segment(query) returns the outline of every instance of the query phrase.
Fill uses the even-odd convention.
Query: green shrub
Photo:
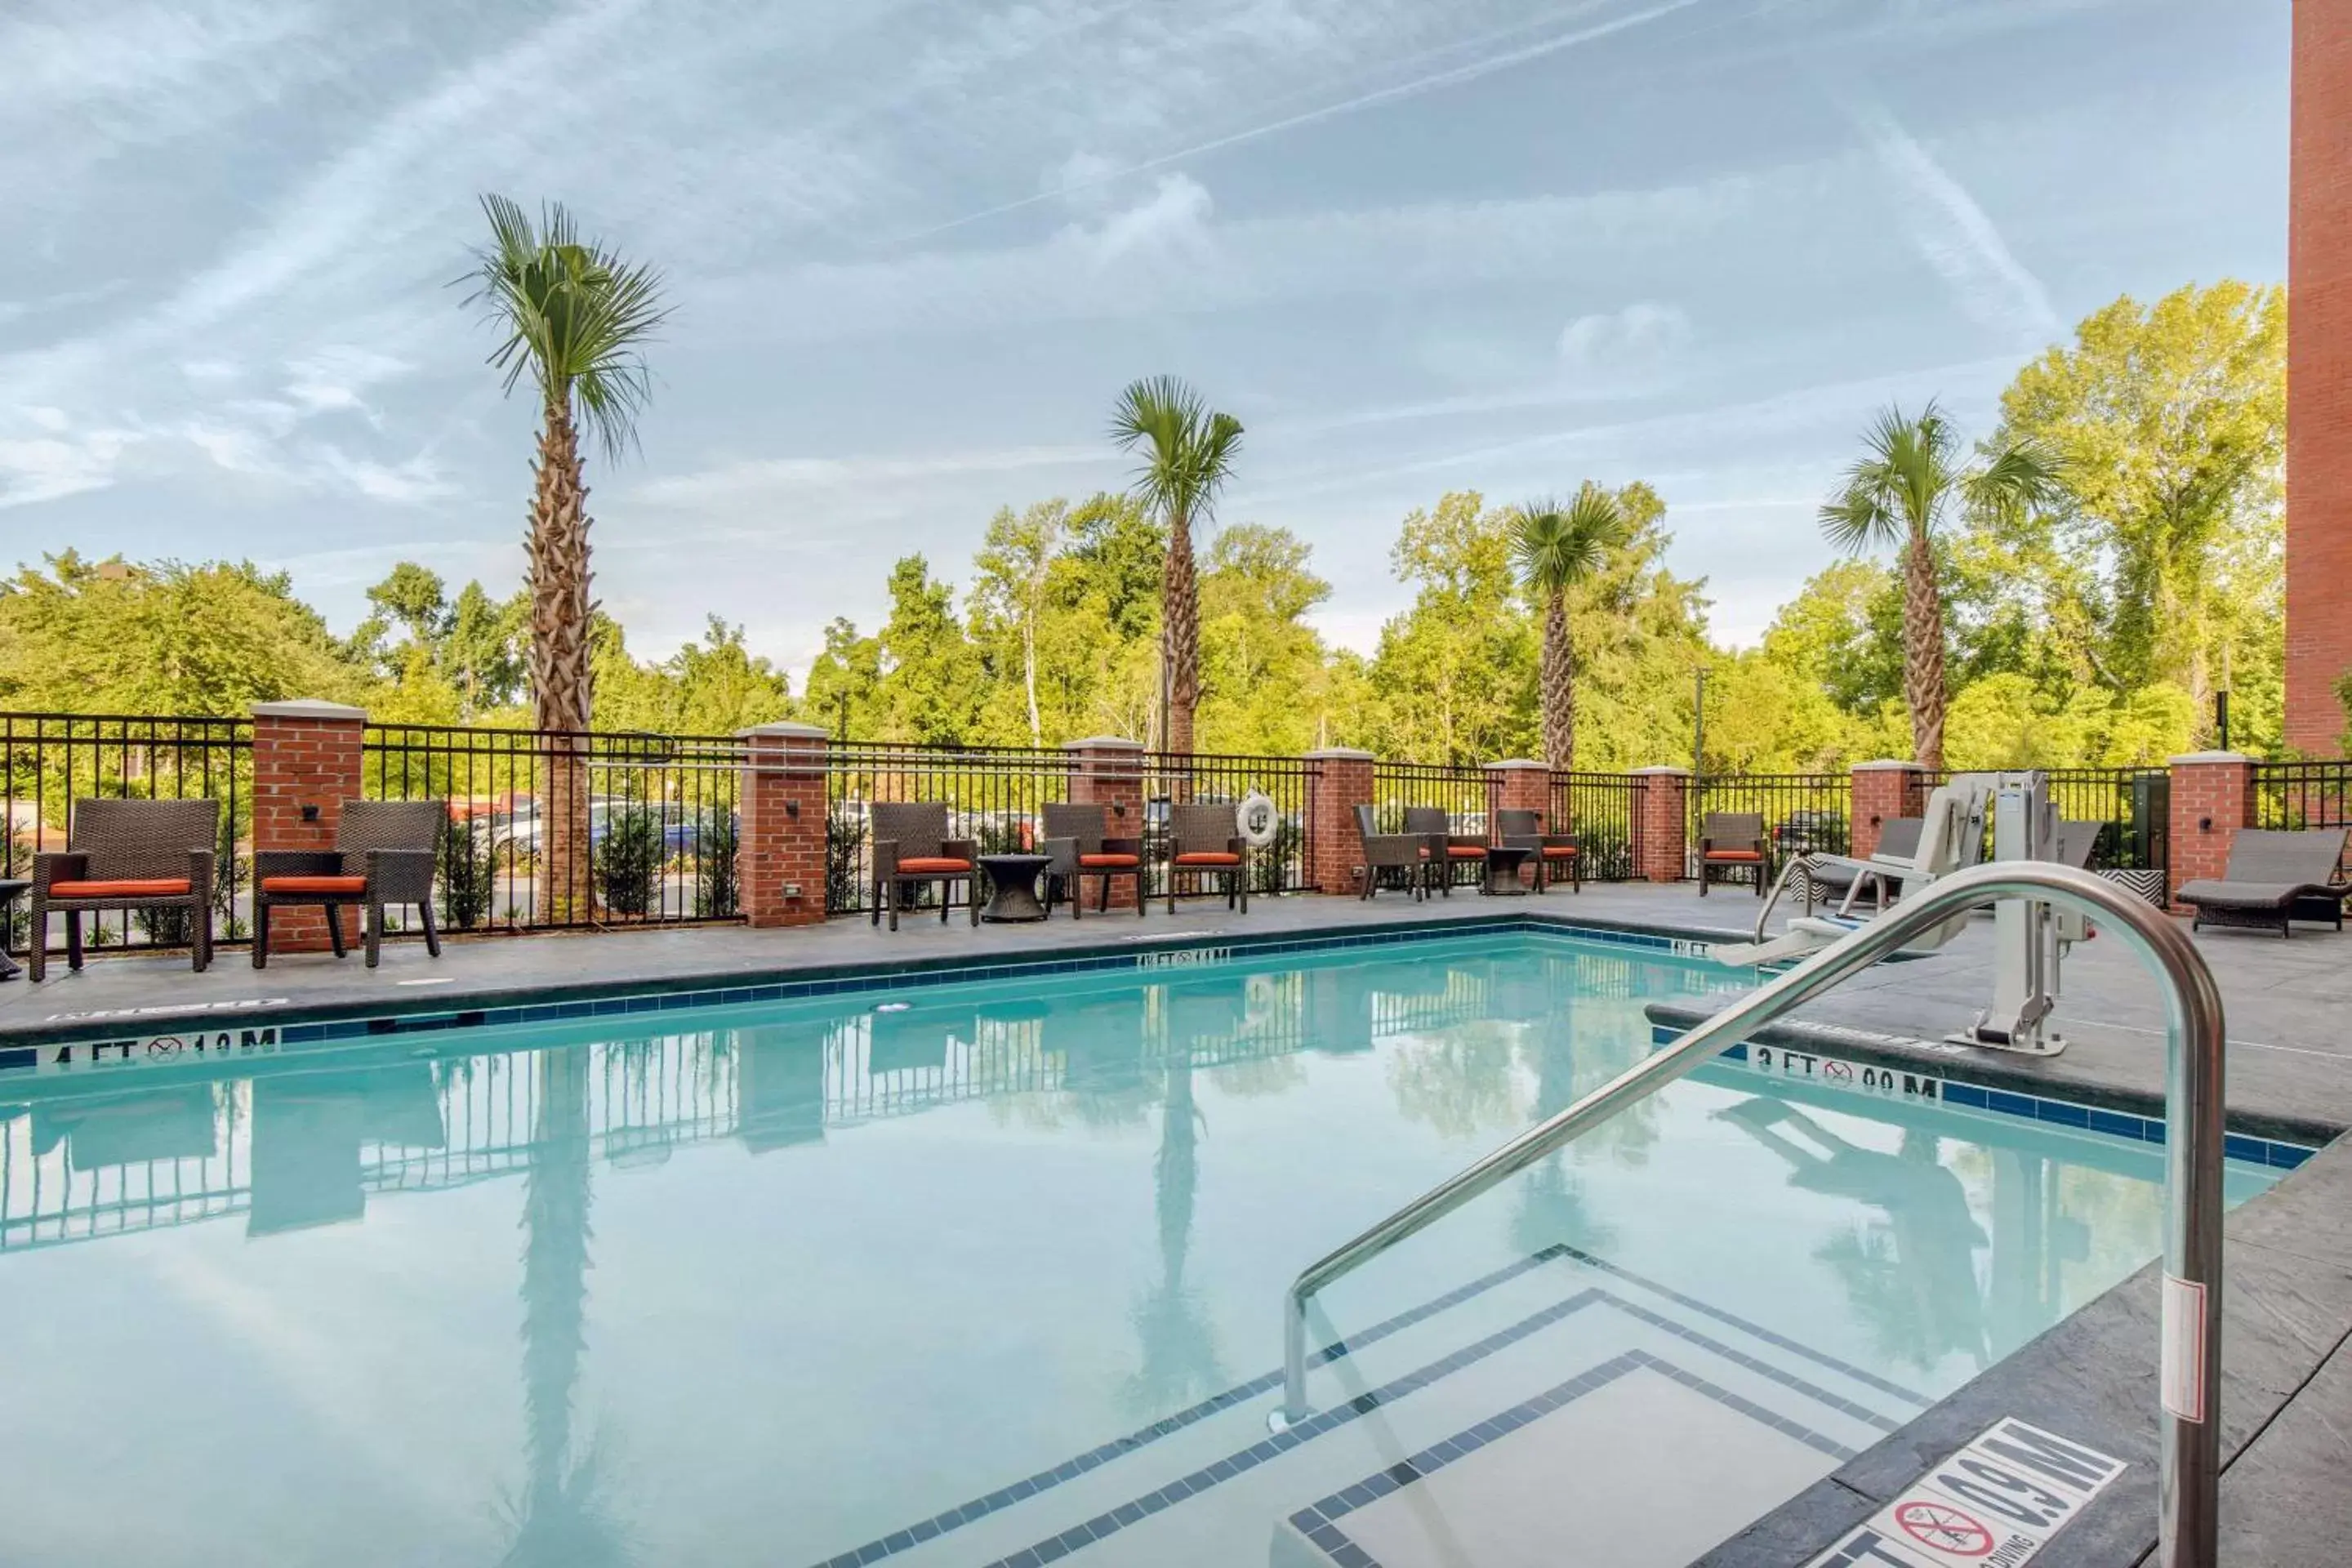
[[[660,813],[641,805],[616,808],[607,821],[605,835],[594,849],[594,864],[605,908],[614,914],[643,917],[653,909],[667,853]]]
[[[436,887],[443,923],[452,930],[466,931],[488,922],[493,911],[496,858],[483,826],[454,820],[445,821],[440,837],[440,874]]]
[[[702,918],[727,918],[740,911],[740,889],[737,857],[740,842],[739,826],[732,812],[721,805],[698,820],[694,839],[696,858],[696,913]]]

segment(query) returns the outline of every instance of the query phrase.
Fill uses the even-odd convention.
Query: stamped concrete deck
[[[887,963],[922,966],[1233,934],[1274,935],[1534,913],[1688,932],[1730,934],[1754,920],[1753,899],[1720,889],[1703,901],[1690,886],[1606,885],[1522,900],[1485,900],[1466,891],[1420,905],[1391,895],[1370,903],[1308,897],[1260,900],[1243,916],[1204,899],[1171,919],[1160,910],[1016,927],[908,920],[895,935],[856,921],[758,933],[733,927],[452,941],[437,963],[413,942],[388,945],[381,970],[320,954],[279,957],[257,973],[241,949],[226,950],[210,973],[191,975],[184,955],[103,958],[79,973],[0,984],[0,1046],[91,1033],[153,1033],[260,1005],[307,1016],[462,1008],[610,987],[688,986]],[[2231,1217],[2224,1402],[2224,1562],[2296,1568],[2352,1562],[2352,1142],[2345,1140]],[[2132,1459],[2133,1470],[2036,1560],[2050,1568],[2153,1561],[2157,1282],[2153,1265],[1706,1557],[1717,1568],[1774,1568],[1806,1562],[1915,1476],[2002,1415],[2020,1415]],[[2061,1058],[2040,1061],[1932,1043],[1967,1022],[1990,992],[1991,929],[1983,921],[1936,956],[1877,969],[1799,1013],[1798,1026],[1869,1032],[1870,1048],[1936,1068],[2063,1084],[2072,1094],[2143,1103],[2162,1091],[2164,1002],[2134,957],[2113,939],[2082,944],[2067,961],[2058,1021],[2070,1047]],[[2236,1124],[2322,1142],[2352,1125],[2352,933],[2311,928],[2290,941],[2225,931],[2199,937],[2229,1009],[2231,1111]]]

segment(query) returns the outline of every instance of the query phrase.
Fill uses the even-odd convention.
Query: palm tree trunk
[[[1914,742],[1914,760],[1925,769],[1940,771],[1944,765],[1943,747],[1947,695],[1945,670],[1943,616],[1930,539],[1924,528],[1914,526],[1905,554],[1904,631],[1906,647],[1905,697],[1910,711]]]
[[[1194,712],[1198,698],[1199,629],[1196,574],[1187,518],[1180,513],[1171,519],[1163,590],[1163,647],[1169,668],[1169,721],[1165,749],[1171,753],[1189,754],[1194,750]]]
[[[590,883],[590,790],[586,763],[572,735],[589,729],[592,719],[590,521],[578,438],[566,392],[548,399],[537,464],[528,552],[530,596],[530,671],[537,728],[562,736],[549,742],[548,772],[534,901],[541,921],[563,923],[593,907]]]
[[[519,1537],[509,1562],[550,1564],[570,1557],[554,1543],[578,1544],[584,1499],[577,1491],[580,1456],[573,1453],[573,1398],[583,1358],[591,1181],[588,1049],[574,1046],[540,1052],[532,1058],[539,1080],[531,1156],[525,1173],[522,1221],[525,1231],[522,1339],[527,1477]]]
[[[1570,771],[1574,764],[1574,665],[1562,593],[1555,591],[1548,595],[1542,633],[1540,665],[1543,744],[1547,763],[1555,771]]]

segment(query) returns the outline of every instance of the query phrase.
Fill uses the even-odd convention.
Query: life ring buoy
[[[1252,847],[1264,848],[1274,843],[1279,826],[1279,813],[1272,799],[1261,791],[1252,791],[1238,803],[1235,812],[1236,829],[1240,837]]]

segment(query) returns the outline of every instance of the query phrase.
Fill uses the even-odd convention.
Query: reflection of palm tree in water
[[[1178,1409],[1223,1384],[1211,1327],[1198,1300],[1183,1281],[1198,1181],[1198,1140],[1204,1121],[1194,1101],[1190,1044],[1173,1047],[1167,1062],[1160,1145],[1154,1167],[1155,1209],[1161,1268],[1159,1283],[1135,1309],[1134,1319],[1142,1349],[1142,1368],[1128,1384],[1127,1399],[1137,1413],[1155,1416]]]
[[[1570,1168],[1568,1152],[1561,1150],[1537,1164],[1521,1185],[1511,1230],[1514,1245],[1530,1253],[1563,1242],[1589,1250],[1604,1250],[1612,1239],[1608,1228],[1591,1215],[1581,1184]],[[1530,1034],[1526,1048],[1534,1060],[1538,1086],[1533,1121],[1539,1122],[1564,1110],[1583,1092],[1578,1076],[1574,1011],[1564,999],[1549,1019]]]
[[[1939,1139],[1919,1128],[1905,1129],[1898,1154],[1886,1154],[1851,1144],[1790,1105],[1758,1097],[1717,1113],[1783,1157],[1792,1166],[1792,1185],[1861,1201],[1885,1211],[1891,1224],[1892,1239],[1849,1228],[1830,1239],[1814,1255],[1842,1276],[1857,1314],[1873,1324],[1882,1351],[1927,1371],[1949,1352],[1961,1352],[1980,1368],[1990,1361],[1974,1253],[1989,1240],[1972,1216],[1960,1179],[1938,1162]]]
[[[588,1049],[579,1046],[539,1052],[540,1095],[524,1198],[523,1361],[528,1478],[504,1563],[515,1568],[592,1568],[628,1561],[628,1551],[599,1490],[599,1458],[593,1441],[572,1453],[572,1402],[584,1352],[585,1274],[589,1267],[590,1149]]]

